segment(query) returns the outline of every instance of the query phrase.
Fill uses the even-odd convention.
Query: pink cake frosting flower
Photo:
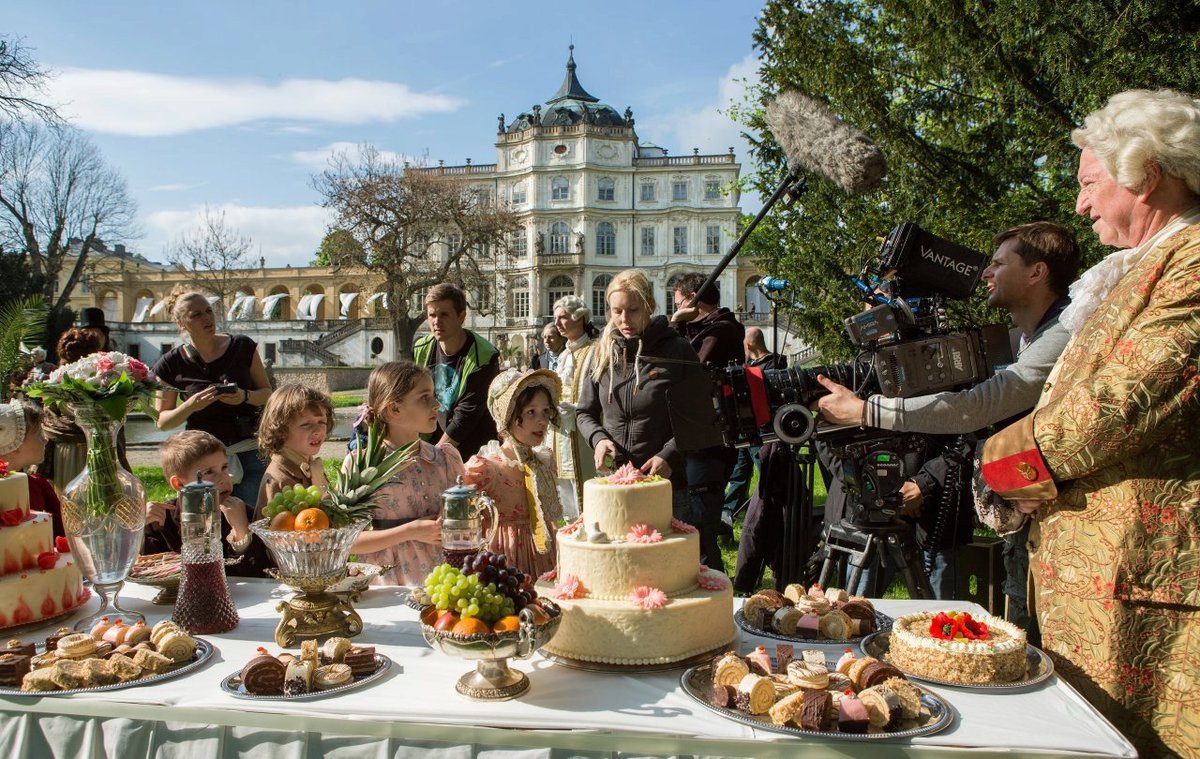
[[[664,538],[657,530],[646,524],[642,523],[638,523],[631,526],[630,530],[627,536],[627,542],[648,544],[661,542]]]
[[[584,588],[578,577],[572,574],[568,574],[563,576],[561,581],[555,586],[555,594],[558,599],[573,599],[577,598],[584,593]]]
[[[557,576],[557,566],[539,576],[539,581],[552,582],[556,580]]]
[[[701,568],[697,576],[697,585],[702,589],[708,591],[720,591],[725,589],[729,585],[729,581],[724,575],[710,570],[705,565],[701,565]]]
[[[615,485],[627,485],[636,484],[647,479],[646,475],[630,463],[626,463],[606,478],[607,483]]]
[[[575,533],[583,524],[583,518],[582,515],[565,527],[561,528],[560,532],[565,535],[570,535]]]
[[[666,605],[668,598],[666,594],[659,589],[646,586],[640,586],[633,591],[628,599],[635,605],[643,609],[649,610],[662,608]]]
[[[698,533],[697,529],[691,525],[678,519],[673,517],[671,520],[671,530],[676,533],[687,534]]]

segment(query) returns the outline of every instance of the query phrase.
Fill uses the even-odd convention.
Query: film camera
[[[1007,327],[960,328],[951,324],[946,307],[947,300],[966,300],[977,285],[988,260],[983,254],[932,235],[913,223],[904,223],[891,230],[878,253],[852,281],[869,307],[845,320],[845,334],[860,352],[854,363],[767,371],[734,365],[710,372],[716,408],[725,444],[741,447],[777,440],[796,447],[814,438],[825,442],[841,461],[840,475],[848,490],[846,519],[859,527],[892,523],[900,511],[899,487],[922,465],[926,446],[924,436],[851,426],[819,426],[809,406],[827,392],[816,379],[820,374],[853,389],[861,398],[876,393],[889,397],[910,397],[973,386],[1012,360]]]

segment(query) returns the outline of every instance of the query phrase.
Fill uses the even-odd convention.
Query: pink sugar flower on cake
[[[642,543],[646,544],[662,542],[663,538],[659,532],[648,525],[643,523],[639,523],[631,526],[630,530],[627,536],[628,541],[634,543]]]
[[[690,534],[698,532],[696,528],[689,524],[673,517],[671,520],[671,530],[676,533],[686,534]]]
[[[723,575],[719,573],[711,571],[708,567],[702,564],[697,577],[697,585],[702,589],[708,591],[720,591],[725,589],[729,584],[728,579]]]
[[[562,580],[555,586],[555,596],[560,599],[573,599],[577,598],[585,592],[582,584],[577,576],[571,574],[563,575]]]
[[[552,582],[556,580],[557,576],[557,566],[539,576],[539,581]]]
[[[574,534],[583,524],[583,519],[582,515],[573,522],[561,529],[560,532],[566,535]]]
[[[665,593],[659,589],[646,586],[640,586],[633,591],[628,599],[635,605],[643,609],[649,610],[663,608],[666,604],[668,599]]]
[[[626,463],[606,478],[607,483],[615,485],[627,485],[639,483],[647,479],[646,475],[630,463]]]

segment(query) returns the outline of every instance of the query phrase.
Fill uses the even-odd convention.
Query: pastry
[[[301,642],[300,655],[301,661],[310,661],[315,667],[319,662],[319,648],[316,640],[306,640]]]
[[[8,641],[4,647],[0,649],[0,654],[18,654],[30,657],[36,655],[36,647],[32,642],[28,643],[23,643],[18,639],[14,639]]]
[[[851,695],[843,695],[838,704],[839,713],[838,718],[838,730],[846,733],[867,733],[869,725],[868,712],[861,700]]]
[[[814,664],[819,664],[824,665],[826,662],[825,654],[821,650],[813,649],[804,649],[801,653],[801,658],[805,661]]]
[[[836,666],[836,670],[840,673],[848,675],[850,665],[858,659],[851,648],[846,648],[843,654],[838,660]]]
[[[47,637],[45,643],[46,651],[53,651],[57,646],[58,641],[65,636],[72,634],[72,629],[65,627],[60,628],[54,633]]]
[[[797,623],[796,636],[806,639],[815,640],[820,638],[820,617],[814,614],[804,614]]]
[[[814,583],[808,590],[807,595],[814,597],[824,598],[824,591],[819,583]]]
[[[54,680],[52,668],[45,668],[32,671],[24,677],[21,686],[21,690],[27,692],[47,692],[56,691],[60,689]]]
[[[800,584],[793,583],[788,585],[787,585],[784,591],[784,596],[794,603],[798,603],[801,598],[807,596],[807,591],[805,587]]]
[[[874,621],[875,616],[875,612],[868,602],[862,601],[849,601],[843,605],[839,610],[852,619],[868,619]]]
[[[852,684],[848,676],[838,671],[831,671],[829,674],[829,682],[827,689],[831,691],[842,692],[848,689],[852,689]]]
[[[355,677],[362,677],[374,673],[376,669],[375,650],[373,646],[354,646],[345,655],[343,662],[350,666]]]
[[[31,669],[35,670],[50,667],[60,658],[57,650],[53,651],[48,651],[30,658]]]
[[[132,660],[141,667],[146,674],[161,674],[169,670],[174,664],[172,660],[156,652],[145,649],[135,649]]]
[[[713,668],[713,677],[714,685],[723,685],[736,686],[750,670],[748,664],[740,657],[730,652],[719,658]]]
[[[833,604],[845,603],[848,602],[849,596],[846,590],[837,588],[830,588],[825,591],[824,596]]]
[[[796,626],[803,614],[801,611],[794,606],[784,606],[775,611],[772,618],[772,625],[775,630],[782,634],[791,636],[796,634]]]
[[[867,656],[855,660],[849,665],[845,674],[849,677],[856,689],[861,689],[867,686],[861,684],[861,674],[865,667],[878,660],[873,657]]]
[[[111,643],[114,647],[123,643],[129,628],[122,619],[118,619],[113,625],[106,630],[100,638],[104,641]]]
[[[804,691],[802,707],[797,721],[802,729],[816,731],[821,730],[826,720],[832,696],[827,690]]]
[[[794,721],[799,715],[805,702],[805,691],[797,691],[780,699],[769,708],[768,713],[773,723],[782,726]]]
[[[91,656],[93,658],[106,658],[115,651],[115,647],[111,642],[103,640],[95,642],[95,649]]]
[[[862,669],[858,680],[859,688],[869,688],[881,684],[890,678],[904,678],[903,674],[894,666],[886,662],[880,661],[874,661]]]
[[[794,650],[792,645],[788,644],[778,644],[776,647],[776,672],[786,672],[786,668],[789,662],[793,661],[794,655]]]
[[[124,638],[122,642],[132,647],[151,639],[151,628],[147,626],[144,622],[140,620],[127,629]]]
[[[346,654],[352,646],[351,642],[345,637],[334,637],[325,641],[321,649],[322,659],[327,663],[342,663]]]
[[[832,609],[819,618],[819,631],[822,638],[828,640],[847,640],[850,636],[850,619],[843,611]]]
[[[108,663],[116,679],[121,682],[126,682],[140,678],[142,675],[142,668],[130,658],[122,654],[115,654],[108,659]]]
[[[957,683],[990,683],[1015,681],[1025,676],[1028,668],[1026,634],[1022,629],[1000,618],[982,615],[978,620],[963,612],[924,612],[896,618],[889,640],[889,658],[896,666],[914,674]]]
[[[793,683],[789,680],[786,674],[781,674],[777,673],[770,676],[769,678],[775,688],[776,696],[776,700],[801,690],[800,686]]]
[[[91,687],[109,685],[117,682],[117,677],[108,661],[95,658],[83,660],[84,675],[86,687]]]
[[[70,634],[60,639],[55,650],[56,655],[61,659],[82,659],[92,656],[97,650],[97,640],[87,633]]]
[[[0,686],[12,688],[19,688],[23,679],[31,670],[31,657],[23,654],[3,653],[0,657]]]
[[[760,591],[746,600],[743,605],[743,615],[749,624],[759,629],[764,629],[761,622],[765,614],[768,619],[773,619],[774,614],[783,604],[774,603],[772,596],[767,595],[765,591]]]
[[[87,680],[87,672],[82,661],[70,659],[59,659],[50,670],[50,677],[61,690],[71,690],[85,687]]]
[[[185,633],[169,633],[161,638],[157,644],[158,653],[178,664],[189,661],[195,657],[195,640]]]
[[[892,690],[898,696],[901,712],[900,719],[909,720],[916,719],[920,716],[921,708],[921,693],[919,688],[904,677],[887,679],[882,685]]]
[[[823,615],[828,612],[831,608],[830,602],[823,597],[803,596],[795,604],[797,608],[805,614],[813,614],[819,616]]]
[[[710,700],[713,705],[723,708],[732,709],[736,709],[736,687],[729,685],[725,685],[713,684]]]
[[[750,673],[744,676],[737,686],[736,703],[738,708],[753,715],[766,714],[771,706],[775,704],[775,689],[769,678]]]
[[[775,609],[779,608],[786,605],[792,605],[793,602],[777,590],[771,589],[760,590],[758,594],[764,596]]]
[[[745,657],[750,672],[763,676],[772,674],[773,670],[771,658],[764,645],[759,645],[757,648]]]
[[[299,660],[297,656],[289,652],[282,652],[276,657],[285,667],[292,662]],[[266,653],[265,649],[258,649],[264,653]]]
[[[884,729],[892,725],[898,720],[900,712],[899,699],[893,691],[882,686],[871,687],[858,692],[858,697],[866,708],[870,725],[875,728]]]
[[[862,619],[850,618],[850,625],[849,630],[851,637],[862,637],[875,632],[875,619]]]
[[[164,620],[157,623],[152,627],[150,641],[157,646],[159,641],[170,632],[183,633],[187,632],[171,620]]]
[[[311,660],[302,659],[293,662],[287,666],[283,685],[283,695],[301,695],[311,692],[314,670],[314,666]]]
[[[89,632],[89,633],[94,639],[98,640],[102,639],[106,631],[114,624],[110,621],[108,616],[102,616],[93,626]]]
[[[801,660],[789,663],[787,673],[789,681],[803,688],[810,689],[825,689],[829,683],[829,674],[826,664],[817,664]]]
[[[343,663],[333,663],[317,667],[313,676],[313,685],[318,690],[327,690],[343,686],[352,682],[354,678],[351,668]]]
[[[278,695],[282,693],[286,670],[286,665],[276,658],[267,654],[266,649],[258,648],[259,654],[251,658],[242,669],[240,676],[243,688],[252,695]]]

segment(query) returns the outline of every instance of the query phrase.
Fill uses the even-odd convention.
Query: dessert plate
[[[834,644],[853,643],[862,640],[864,636],[855,636],[841,640],[835,640],[820,638],[808,638],[797,636],[790,636],[774,631],[765,631],[754,627],[745,619],[744,612],[740,609],[735,612],[734,619],[736,625],[743,631],[757,636],[786,642],[816,644]],[[876,609],[875,613],[876,631],[890,631],[894,620]]]
[[[631,665],[613,664],[580,660],[549,653],[544,650],[539,652],[545,659],[569,668],[600,673],[623,673],[628,674],[645,673],[675,670],[711,661],[713,657],[726,651],[736,644],[735,640],[711,650],[679,661],[659,664]]]
[[[337,593],[361,593],[368,589],[373,578],[393,568],[394,564],[382,566],[368,563],[352,562],[347,565],[349,574],[339,582],[327,588],[326,592]]]
[[[712,688],[712,662],[687,669],[681,676],[680,682],[685,694],[706,708],[728,719],[756,728],[798,737],[844,741],[886,741],[931,735],[944,730],[952,724],[954,717],[954,710],[946,701],[936,694],[920,686],[922,710],[919,718],[901,726],[903,729],[889,732],[879,731],[864,733],[845,733],[834,730],[828,731],[807,730],[798,727],[775,725],[768,715],[755,715],[714,705],[711,700]],[[833,670],[833,662],[828,664]]]
[[[209,642],[200,638],[195,638],[195,658],[164,673],[149,676],[126,682],[66,690],[48,691],[22,691],[18,688],[8,688],[0,687],[0,696],[33,697],[53,697],[87,693],[111,691],[159,683],[180,677],[196,670],[205,665],[213,656],[215,649]],[[39,645],[37,650],[44,650],[44,645]]]
[[[336,695],[363,687],[377,680],[387,673],[392,665],[392,660],[384,654],[375,652],[375,672],[355,679],[345,685],[325,690],[315,690],[308,693],[292,695],[257,695],[246,692],[241,681],[241,669],[222,679],[221,690],[234,697],[250,700],[275,701],[290,701],[313,700]]]
[[[965,689],[991,691],[996,690],[1016,690],[1032,687],[1045,681],[1053,674],[1054,668],[1052,660],[1041,650],[1029,644],[1026,649],[1027,669],[1025,677],[1016,681],[997,683],[962,683],[914,674],[891,662],[888,656],[890,637],[890,631],[881,631],[864,637],[858,645],[864,654],[891,663],[906,674],[910,678],[933,684]]]

